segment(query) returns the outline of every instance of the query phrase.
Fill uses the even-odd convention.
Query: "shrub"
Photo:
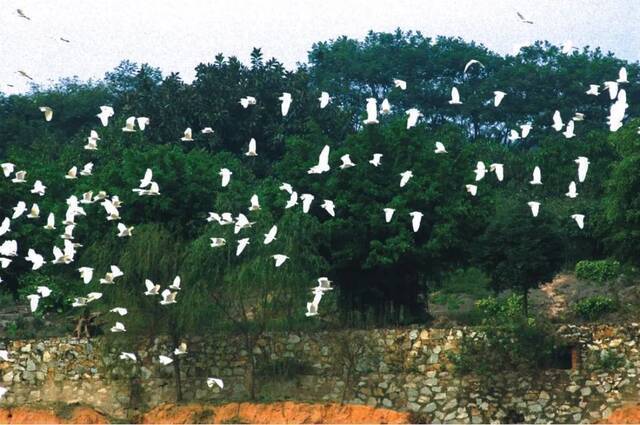
[[[521,318],[523,314],[523,310],[524,296],[517,294],[512,294],[505,298],[497,298],[492,296],[476,301],[476,306],[485,321],[497,322],[498,324],[502,322],[504,323]]]
[[[445,275],[443,279],[441,292],[447,294],[461,294],[474,295],[478,297],[485,296],[489,293],[488,287],[490,280],[488,276],[478,268],[471,267],[466,269],[458,269]]]
[[[612,371],[619,368],[624,366],[626,362],[622,355],[618,355],[611,351],[605,349],[601,350],[595,364],[595,368],[599,370]]]
[[[616,303],[612,298],[601,295],[597,295],[592,297],[584,298],[576,303],[574,309],[577,314],[584,319],[589,320],[596,320],[603,316],[604,314],[612,312],[616,310]]]
[[[575,269],[576,276],[580,279],[594,281],[602,283],[617,278],[621,273],[621,266],[618,261],[606,259],[608,260],[582,260],[577,263]]]
[[[30,272],[20,278],[18,293],[21,299],[26,300],[27,295],[32,294],[36,294],[36,288],[39,286],[45,286],[51,289],[51,294],[47,297],[40,299],[38,307],[34,315],[38,316],[45,312],[49,312],[53,311],[60,313],[70,310],[73,299],[70,295],[70,288],[73,286],[59,278],[49,276],[39,272]]]

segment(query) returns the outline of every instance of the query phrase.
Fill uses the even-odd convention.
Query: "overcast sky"
[[[576,46],[598,46],[632,62],[640,59],[640,0],[383,0],[60,0],[0,0],[0,90],[9,93],[25,90],[27,81],[17,74],[16,70],[24,70],[38,83],[46,85],[63,77],[100,78],[124,59],[160,67],[164,73],[178,71],[187,82],[192,80],[194,67],[201,62],[211,62],[216,54],[234,55],[246,62],[253,46],[262,47],[265,57],[275,56],[289,68],[305,60],[313,42],[335,38],[342,35],[363,39],[368,30],[392,31],[396,28],[418,30],[428,36],[441,35],[456,36],[482,43],[496,52],[509,53],[515,44],[526,44],[537,39],[546,39],[558,45],[569,40]],[[532,21],[533,25],[521,24],[516,17],[516,10]],[[16,12],[19,7],[31,20],[20,18]],[[60,36],[69,39],[70,43],[59,41]]]

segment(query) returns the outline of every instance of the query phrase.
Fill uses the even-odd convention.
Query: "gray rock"
[[[433,412],[437,410],[437,406],[436,403],[432,402],[428,404],[427,404],[424,409],[425,412],[429,413]]]

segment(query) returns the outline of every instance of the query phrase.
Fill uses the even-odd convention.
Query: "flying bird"
[[[335,217],[335,205],[333,201],[329,200],[324,200],[321,206],[330,216]]]
[[[114,111],[112,107],[108,106],[100,106],[100,110],[101,112],[96,115],[100,120],[102,124],[104,127],[108,126],[108,122],[110,117],[114,116]],[[95,140],[100,140],[96,138]]]
[[[460,101],[460,97],[458,89],[455,87],[453,87],[451,91],[451,100],[448,101],[449,104],[454,105],[459,105],[463,103]]]
[[[579,182],[584,182],[585,179],[587,174],[588,168],[590,163],[587,157],[581,156],[578,157],[578,158],[573,161],[578,164],[578,178]]]
[[[330,171],[329,159],[330,149],[330,145],[325,145],[322,150],[319,156],[317,164],[313,166],[308,170],[308,174],[319,174]]]
[[[408,116],[406,127],[407,130],[411,128],[416,126],[417,122],[418,119],[424,115],[416,108],[412,108],[408,110],[407,109],[406,113]]]
[[[390,222],[394,214],[395,210],[396,209],[390,208],[385,208],[383,209],[385,216],[385,220],[388,224]]]
[[[541,171],[539,166],[536,166],[533,171],[533,174],[532,179],[529,183],[533,185],[540,185],[542,184],[541,177]]]
[[[535,201],[531,201],[527,203],[529,206],[531,210],[533,217],[537,217],[537,216],[539,212],[540,202]]]
[[[396,88],[400,88],[402,90],[406,90],[407,86],[407,85],[406,81],[398,79],[394,79],[393,81],[394,85]]]
[[[237,241],[238,245],[236,249],[236,256],[239,256],[244,250],[249,243],[249,238],[244,238]]]
[[[17,15],[22,18],[27,20],[31,20],[31,18],[25,14],[22,10],[18,8],[16,11]]]
[[[121,130],[124,132],[136,132],[135,126],[136,124],[136,118],[135,116],[131,116],[126,119],[125,124],[125,128],[124,126]]]
[[[231,176],[233,173],[229,170],[226,168],[222,168],[218,173],[221,177],[221,187],[225,187],[229,184]]]
[[[46,121],[48,122],[52,120],[53,116],[53,109],[47,106],[42,106],[38,109],[42,112],[43,112],[45,120]]]
[[[493,92],[494,96],[494,106],[497,107],[499,106],[503,99],[506,95],[506,93],[502,91],[495,91]]]
[[[257,152],[256,151],[256,140],[253,138],[251,138],[249,142],[248,149],[246,153],[245,152],[245,156],[258,156]]]
[[[283,92],[282,96],[281,96],[277,99],[281,100],[281,112],[283,117],[287,115],[292,101],[291,93]]]
[[[329,103],[331,101],[331,97],[330,97],[328,92],[325,92],[323,91],[318,99],[320,103],[320,109],[324,109]]]
[[[529,24],[533,24],[533,21],[529,20],[526,19],[520,12],[516,11],[517,16],[521,23]]]
[[[268,232],[269,233],[264,234],[265,238],[264,240],[264,244],[270,244],[272,241],[276,239],[276,237],[278,229],[276,225],[273,225]]]
[[[479,67],[484,68],[484,66],[481,62],[477,61],[479,60],[471,59],[466,64],[464,68],[463,73],[467,73],[468,69],[473,65],[478,63]]]
[[[412,212],[408,214],[412,217],[412,227],[414,232],[416,232],[419,230],[421,222],[423,215],[423,213],[416,211]]]
[[[285,255],[281,254],[274,254],[276,255],[272,255],[272,257],[275,261],[275,267],[280,267],[289,257]]]
[[[569,185],[569,187],[568,191],[565,195],[570,198],[576,198],[578,194],[576,190],[576,184],[573,180]]]
[[[378,124],[379,122],[377,118],[377,102],[375,98],[367,98],[367,103],[366,107],[367,117],[364,121],[364,124],[368,125],[373,124]]]
[[[575,214],[571,215],[571,218],[574,219],[580,229],[583,229],[584,227],[584,220],[585,216],[582,214]]]
[[[472,196],[476,196],[477,192],[477,185],[470,184],[466,184],[465,187],[467,192],[471,194]]]
[[[412,171],[408,170],[400,174],[401,178],[400,183],[400,187],[404,187],[413,176],[413,175]]]
[[[435,147],[434,153],[439,154],[443,153],[447,153],[447,152],[444,145],[441,142],[437,141],[435,143]]]
[[[341,169],[344,169],[354,167],[356,164],[352,162],[349,154],[345,154],[340,158],[342,162],[342,163],[340,166]]]
[[[183,133],[183,137],[181,137],[180,141],[193,141],[191,128],[186,128]]]
[[[378,167],[381,163],[381,159],[383,156],[383,154],[379,153],[375,153],[374,152],[373,157],[370,161],[369,159],[369,163],[376,167]]]

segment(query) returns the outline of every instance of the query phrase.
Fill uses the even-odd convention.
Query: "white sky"
[[[514,44],[526,44],[537,39],[546,39],[558,45],[570,39],[575,46],[598,46],[623,58],[635,61],[640,58],[640,0],[382,0],[42,0],[0,0],[0,90],[9,93],[26,90],[25,79],[15,73],[23,69],[39,83],[46,85],[63,77],[100,78],[124,59],[160,67],[165,74],[177,70],[187,82],[195,76],[193,69],[199,62],[212,62],[215,54],[236,55],[245,63],[253,46],[262,47],[265,58],[275,57],[292,69],[297,62],[304,62],[313,42],[327,40],[343,35],[362,39],[370,28],[374,31],[417,30],[428,36],[441,35],[456,36],[482,43],[492,50],[502,53],[512,52]],[[536,24],[530,25],[517,22],[516,9]],[[21,8],[31,21],[17,17],[16,8]],[[59,41],[59,36],[72,40],[69,44]]]

